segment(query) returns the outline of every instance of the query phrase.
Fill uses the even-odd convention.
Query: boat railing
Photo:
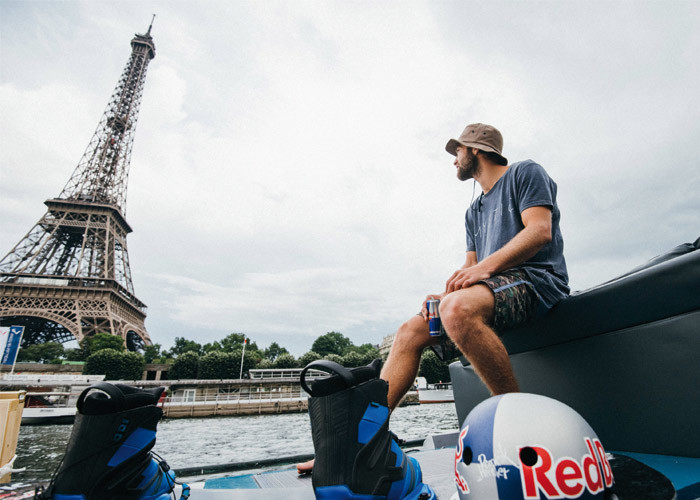
[[[298,381],[303,368],[296,368],[282,369],[276,368],[278,369],[249,369],[249,375],[251,380],[272,379],[285,379]],[[309,379],[329,377],[329,374],[320,370],[310,369],[305,377]]]
[[[85,384],[90,384],[103,381],[105,379],[105,375],[86,375],[64,374],[45,374],[41,373],[27,374],[8,374],[3,375],[2,379],[6,381],[14,381],[31,383],[38,382],[68,382],[76,384],[80,383]]]
[[[166,405],[172,404],[177,405],[208,403],[262,402],[269,401],[288,401],[305,400],[309,397],[302,389],[296,389],[290,390],[255,392],[235,392],[219,394],[179,394],[165,397],[162,402]]]

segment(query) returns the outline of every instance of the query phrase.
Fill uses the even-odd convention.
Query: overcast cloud
[[[132,157],[126,216],[134,230],[128,241],[136,295],[150,307],[146,325],[153,341],[169,347],[176,335],[208,343],[234,331],[249,334],[262,348],[275,341],[301,356],[317,336],[335,329],[357,343],[378,342],[418,309],[425,294],[441,291],[448,276],[465,261],[463,214],[472,196],[473,182],[459,183],[444,144],[468,123],[479,121],[496,125],[505,137],[504,155],[511,161],[532,158],[543,165],[558,184],[565,250],[573,290],[585,289],[623,273],[667,249],[700,236],[700,43],[698,2],[472,2],[128,1],[52,2],[0,1],[0,254],[5,255],[44,213],[43,200],[59,195],[89,141],[128,58],[134,32],[145,33],[153,12],[156,56],[149,67]]]

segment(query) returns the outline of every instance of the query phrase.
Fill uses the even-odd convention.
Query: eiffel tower
[[[131,41],[131,55],[94,134],[76,169],[57,198],[46,200],[47,212],[15,247],[0,262],[0,325],[25,325],[22,346],[52,341],[65,342],[101,333],[120,335],[129,350],[136,350],[151,342],[145,327],[146,307],[135,295],[128,257],[126,237],[132,230],[125,218],[128,174],[135,130],[148,64],[155,56],[155,48],[151,34],[153,19],[145,35],[136,34]]]

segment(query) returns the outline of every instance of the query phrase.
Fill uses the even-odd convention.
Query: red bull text
[[[547,499],[578,498],[585,490],[594,495],[613,485],[614,479],[611,467],[604,449],[600,441],[596,438],[585,437],[584,441],[588,451],[579,460],[575,457],[555,457],[553,453],[545,447],[535,446],[529,446],[530,450],[536,452],[536,463],[532,465],[524,464],[522,456],[522,447],[520,451],[520,463],[516,466],[520,471],[520,480],[524,499]],[[457,466],[463,459],[464,451],[464,440],[470,426],[465,426],[460,433],[455,454],[455,476],[457,488],[463,493],[470,493],[470,489],[465,477],[461,474]],[[470,455],[467,463],[473,463]]]
[[[585,441],[589,454],[584,454],[580,461],[570,457],[562,457],[555,460],[552,453],[544,447],[531,447],[537,453],[538,461],[533,467],[521,463],[522,467],[521,479],[525,499],[540,499],[543,492],[545,498],[575,498],[582,494],[585,488],[592,494],[598,493],[606,487],[611,487],[613,483],[613,476],[611,468],[602,445],[599,440],[586,437]]]

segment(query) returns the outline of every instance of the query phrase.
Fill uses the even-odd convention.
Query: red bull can
[[[439,314],[439,307],[440,299],[434,299],[432,300],[428,300],[426,304],[428,310],[429,330],[430,336],[441,336],[441,320]]]

